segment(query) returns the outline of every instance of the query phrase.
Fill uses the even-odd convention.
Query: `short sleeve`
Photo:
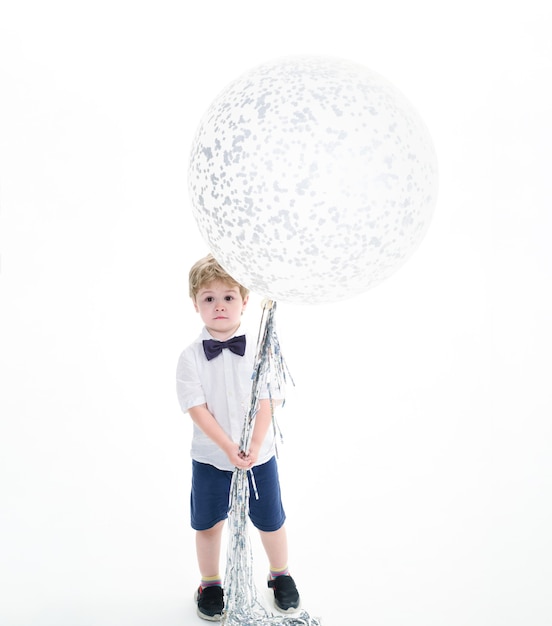
[[[270,398],[276,401],[283,401],[285,397],[285,384],[281,376],[272,371],[269,371],[263,383],[259,392],[259,399],[266,399]]]
[[[178,361],[176,376],[176,387],[178,400],[182,411],[186,413],[190,408],[206,403],[205,393],[201,384],[196,361],[196,355],[193,350],[187,349],[181,355]]]

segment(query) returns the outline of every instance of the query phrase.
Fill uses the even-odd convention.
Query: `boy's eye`
[[[226,296],[225,297],[225,301],[229,301],[228,302],[233,300],[234,298],[232,297],[234,296],[228,295]]]
[[[210,303],[211,302],[214,300],[213,296],[207,296],[205,299],[205,301]]]

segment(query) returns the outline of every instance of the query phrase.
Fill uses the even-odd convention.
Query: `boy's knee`
[[[200,533],[204,536],[211,535],[216,535],[220,533],[221,532],[225,522],[225,520],[221,520],[215,524],[211,527],[206,529],[198,530],[195,532]]]

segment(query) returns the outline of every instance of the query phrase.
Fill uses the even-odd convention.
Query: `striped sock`
[[[270,575],[272,579],[273,579],[280,576],[288,576],[289,574],[289,570],[287,566],[285,568],[281,569],[275,569],[271,567],[270,570]]]
[[[222,582],[221,579],[220,574],[215,575],[217,576],[206,577],[202,577],[201,580],[201,589],[204,589],[208,587],[215,586],[222,586]]]

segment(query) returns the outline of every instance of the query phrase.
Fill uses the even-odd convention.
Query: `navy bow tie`
[[[206,358],[210,360],[218,356],[224,348],[228,348],[232,352],[240,356],[245,355],[246,339],[245,335],[242,335],[233,337],[228,340],[223,342],[210,339],[206,340],[203,340],[203,346]]]

